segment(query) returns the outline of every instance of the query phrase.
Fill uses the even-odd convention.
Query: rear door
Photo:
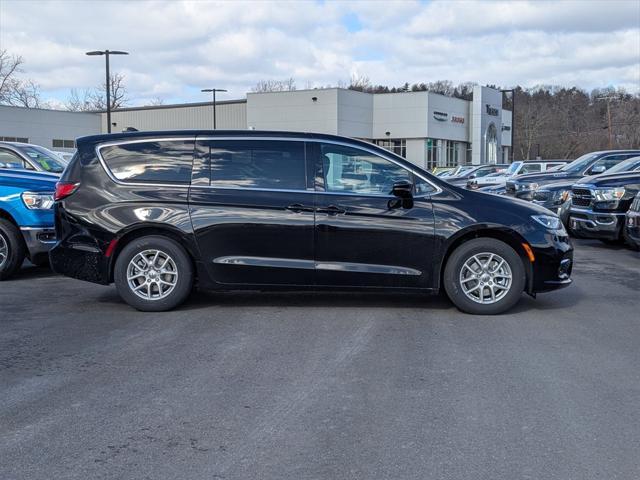
[[[221,284],[272,285],[312,285],[314,281],[314,199],[313,184],[307,180],[307,165],[304,141],[258,139],[211,139],[197,140],[190,200],[190,213],[202,260],[213,280]]]
[[[318,193],[316,203],[316,280],[318,285],[330,286],[428,288],[434,284],[431,275],[433,261],[434,231],[433,211],[429,195],[434,188],[402,166],[372,151],[336,143],[312,142],[310,146],[317,161],[316,172]],[[403,200],[391,195],[392,185],[399,181],[409,181],[418,187],[413,199]]]

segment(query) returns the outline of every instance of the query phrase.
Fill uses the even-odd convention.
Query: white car
[[[502,172],[471,179],[468,183],[468,188],[479,188],[489,186],[505,186],[508,179],[517,175],[532,173],[542,173],[564,165],[568,162],[563,161],[516,161],[511,164],[508,169]]]

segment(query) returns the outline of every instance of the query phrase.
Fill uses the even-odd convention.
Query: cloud
[[[561,2],[447,1],[348,2],[328,1],[223,1],[28,1],[6,0],[0,2],[0,47],[25,58],[25,75],[39,82],[50,96],[60,99],[69,88],[86,88],[101,84],[104,73],[102,57],[85,57],[84,51],[106,48],[128,50],[130,57],[113,57],[112,68],[126,76],[130,100],[138,105],[160,95],[167,102],[203,100],[198,90],[203,87],[228,88],[227,98],[239,98],[260,80],[294,77],[299,88],[346,82],[354,72],[367,75],[374,83],[396,85],[445,79],[504,85],[564,84],[588,89],[612,85],[640,92],[640,3],[636,1],[565,1]]]

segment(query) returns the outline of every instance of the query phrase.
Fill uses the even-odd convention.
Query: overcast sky
[[[640,92],[640,0],[527,1],[523,2],[487,1],[308,1],[282,2],[258,1],[52,1],[0,0],[0,48],[25,58],[24,75],[36,80],[42,87],[45,99],[65,100],[70,89],[99,85],[104,74],[102,57],[85,57],[84,51],[96,49],[119,49],[131,52],[129,57],[113,57],[112,68],[125,75],[131,104],[142,104],[158,96],[167,103],[205,100],[201,87],[228,88],[221,98],[241,98],[260,80],[294,77],[298,89],[347,82],[352,74],[367,75],[374,84],[398,85],[447,79],[457,82],[471,81],[502,86],[552,84],[587,88],[617,86]]]

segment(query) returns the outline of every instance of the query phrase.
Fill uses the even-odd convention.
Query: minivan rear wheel
[[[160,236],[147,236],[134,240],[125,246],[117,258],[114,273],[114,279],[118,293],[124,301],[133,307],[141,311],[165,311],[173,309],[183,303],[191,292],[193,281],[193,268],[191,260],[186,252],[178,243],[168,238]]]
[[[514,249],[507,244],[499,240],[491,238],[478,238],[464,243],[451,254],[446,265],[444,275],[444,285],[447,295],[457,308],[466,313],[485,315],[492,315],[505,312],[517,303],[524,289],[526,280],[524,268],[521,258]]]

